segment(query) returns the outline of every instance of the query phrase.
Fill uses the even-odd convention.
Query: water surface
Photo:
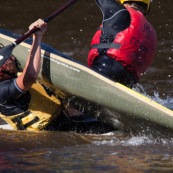
[[[151,135],[140,135],[136,136],[118,131],[102,134],[88,134],[72,132],[38,132],[40,133],[5,131],[0,130],[0,172],[54,172],[100,172],[147,173],[157,173],[161,172],[168,173],[172,173],[173,169],[173,161],[172,138],[155,138]],[[139,84],[143,87],[144,93],[152,97],[156,100],[171,107],[173,102],[173,75],[172,71],[173,67],[173,14],[172,10],[173,0],[155,0],[151,8],[151,12],[147,17],[156,30],[158,37],[157,51],[155,56],[155,60],[152,65],[147,71],[141,80]],[[62,52],[67,54],[85,64],[91,38],[101,22],[102,15],[99,9],[92,0],[80,0],[61,14],[48,24],[48,30],[43,41]],[[13,1],[7,0],[1,0],[0,5],[0,14],[1,18],[0,23],[0,27],[20,34],[25,33],[28,29],[28,25],[39,18],[45,18],[61,5],[67,1],[63,0],[45,0],[39,1],[29,0],[17,0]]]

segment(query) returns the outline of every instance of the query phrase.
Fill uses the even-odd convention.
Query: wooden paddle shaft
[[[62,6],[60,8],[55,11],[49,16],[45,19],[43,20],[47,23],[53,19],[62,12],[69,7],[78,0],[70,0]],[[19,44],[31,35],[38,30],[38,28],[34,28],[31,30],[27,31],[24,35],[19,38],[15,40],[14,44],[17,45]]]

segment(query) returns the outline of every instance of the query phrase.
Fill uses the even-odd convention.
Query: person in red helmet
[[[91,43],[91,47],[88,56],[88,64],[92,69],[114,81],[119,82],[131,88],[134,84],[138,82],[141,76],[151,64],[153,62],[157,39],[156,33],[154,29],[150,23],[146,20],[145,16],[149,11],[151,0],[121,0],[117,1],[113,0],[96,0],[97,4],[100,8],[102,12],[103,18],[102,23],[100,27],[96,32],[93,38]]]

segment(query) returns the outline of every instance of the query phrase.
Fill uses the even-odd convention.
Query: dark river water
[[[95,172],[140,173],[173,173],[173,138],[154,138],[143,135],[136,136],[132,134],[126,134],[120,131],[117,131],[104,134],[88,134],[73,132],[64,132],[60,131],[52,132],[41,132],[35,133],[19,131],[10,131],[0,130],[0,172],[6,173],[41,172],[66,172],[70,173],[75,172]],[[152,97],[160,103],[173,108],[173,40],[173,13],[172,8],[173,4],[173,0],[154,0],[151,9],[150,13],[147,17],[156,30],[158,38],[157,51],[155,55],[155,60],[152,65],[147,71],[141,80],[139,84],[143,88],[143,92]],[[102,15],[94,0],[79,0],[74,4],[48,24],[48,30],[44,38],[43,42],[63,52],[86,65],[86,59],[91,39],[95,31],[101,23]],[[20,34],[25,33],[28,29],[29,24],[39,18],[45,18],[67,1],[63,0],[0,0],[0,27]]]

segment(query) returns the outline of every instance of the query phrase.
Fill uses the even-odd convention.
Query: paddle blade
[[[10,57],[14,48],[15,48],[15,44],[11,43],[13,44],[11,44],[0,49],[0,67],[4,66],[3,65]]]

